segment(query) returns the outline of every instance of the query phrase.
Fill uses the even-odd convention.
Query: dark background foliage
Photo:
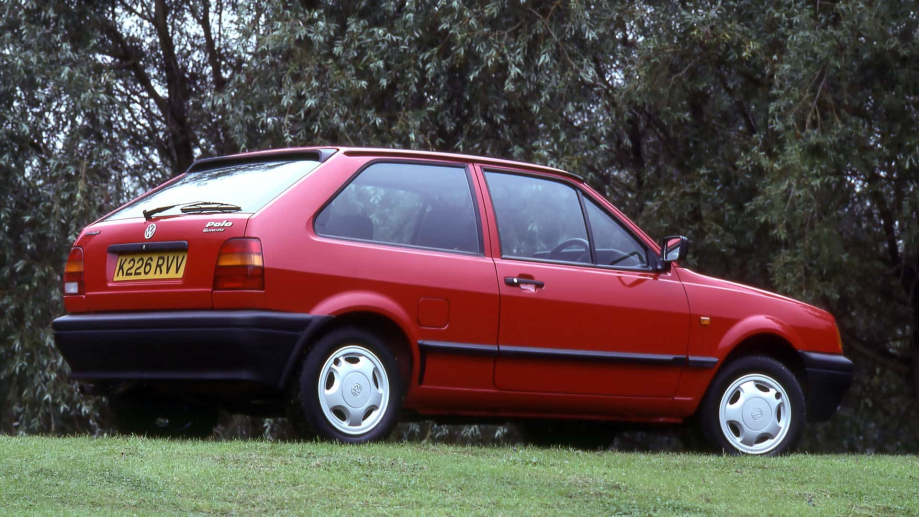
[[[579,173],[653,235],[682,232],[693,239],[690,268],[787,294],[830,310],[839,321],[847,353],[856,363],[856,383],[831,423],[810,427],[804,445],[811,450],[910,452],[919,451],[919,291],[917,160],[919,156],[919,8],[907,1],[594,2],[492,1],[272,2],[149,0],[144,2],[11,0],[0,6],[0,350],[0,431],[8,433],[107,432],[105,408],[77,393],[51,340],[50,321],[62,312],[59,274],[71,242],[83,225],[149,187],[183,171],[197,157],[292,145],[341,144],[462,151],[550,164]],[[224,424],[223,435],[283,434],[282,422],[235,420]],[[476,441],[481,429],[403,428],[403,435]],[[504,431],[487,430],[487,440],[505,439]]]

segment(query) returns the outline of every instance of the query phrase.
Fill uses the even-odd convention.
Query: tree
[[[0,211],[0,306],[4,315],[0,321],[0,397],[4,401],[0,415],[0,430],[7,432],[57,432],[92,431],[99,425],[94,405],[76,393],[53,343],[49,322],[62,312],[60,270],[71,243],[82,225],[120,196],[117,178],[123,169],[109,149],[117,148],[117,136],[110,121],[119,115],[109,76],[84,58],[79,40],[90,35],[68,33],[66,16],[80,17],[79,11],[65,14],[61,20],[53,20],[53,10],[43,5],[18,3],[0,8],[0,187],[4,195]]]
[[[917,136],[917,8],[911,2],[688,2],[568,3],[543,1],[409,2],[175,2],[156,0],[140,4],[109,0],[96,5],[15,1],[4,13],[0,38],[0,170],[8,198],[0,209],[4,316],[4,369],[16,373],[0,390],[13,393],[17,405],[0,423],[1,429],[61,430],[50,418],[71,419],[78,428],[97,428],[59,377],[63,367],[50,344],[49,322],[60,310],[56,275],[71,239],[83,224],[142,190],[184,170],[195,157],[282,146],[332,144],[419,148],[476,153],[552,164],[579,173],[652,234],[684,233],[693,239],[690,264],[703,272],[775,290],[825,308],[837,315],[847,352],[857,363],[856,385],[835,422],[812,431],[813,448],[915,450],[919,416],[919,326],[916,170]],[[51,400],[60,410],[35,409],[41,400]]]

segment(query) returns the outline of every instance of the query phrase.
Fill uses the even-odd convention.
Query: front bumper
[[[844,395],[849,389],[852,379],[852,362],[841,354],[831,354],[808,352],[799,352],[804,363],[807,379],[806,401],[807,407],[807,418],[811,421],[826,421],[835,413]]]
[[[310,334],[328,317],[303,314],[247,310],[217,310],[83,314],[63,316],[53,322],[55,342],[71,369],[73,379],[89,384],[112,384],[126,382],[245,381],[280,388],[284,385]]]

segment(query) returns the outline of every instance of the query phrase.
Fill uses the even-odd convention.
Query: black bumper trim
[[[316,317],[308,314],[250,310],[203,310],[199,311],[161,311],[118,313],[102,313],[69,315],[58,318],[53,322],[53,331],[111,330],[210,328],[265,328],[286,331],[301,331]]]
[[[806,368],[814,368],[831,371],[845,372],[852,373],[852,361],[840,354],[833,354],[810,352],[802,351],[800,354]]]
[[[71,377],[82,382],[183,381],[248,381],[279,388],[283,386],[292,364],[309,335],[328,316],[249,310],[213,310],[83,314],[65,316],[55,320],[53,326],[56,344],[71,368]]]
[[[840,354],[830,354],[801,351],[800,355],[804,364],[807,377],[806,399],[808,420],[820,422],[830,419],[837,409],[843,397],[850,387],[852,380],[852,361]]]

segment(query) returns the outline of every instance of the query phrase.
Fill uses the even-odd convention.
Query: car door
[[[672,397],[686,360],[689,326],[689,309],[685,292],[675,273],[652,270],[652,251],[606,208],[577,185],[557,177],[486,168],[481,173],[486,187],[488,218],[496,227],[491,229],[492,240],[500,242],[493,256],[500,286],[499,353],[495,368],[495,384],[499,390],[642,397]]]

